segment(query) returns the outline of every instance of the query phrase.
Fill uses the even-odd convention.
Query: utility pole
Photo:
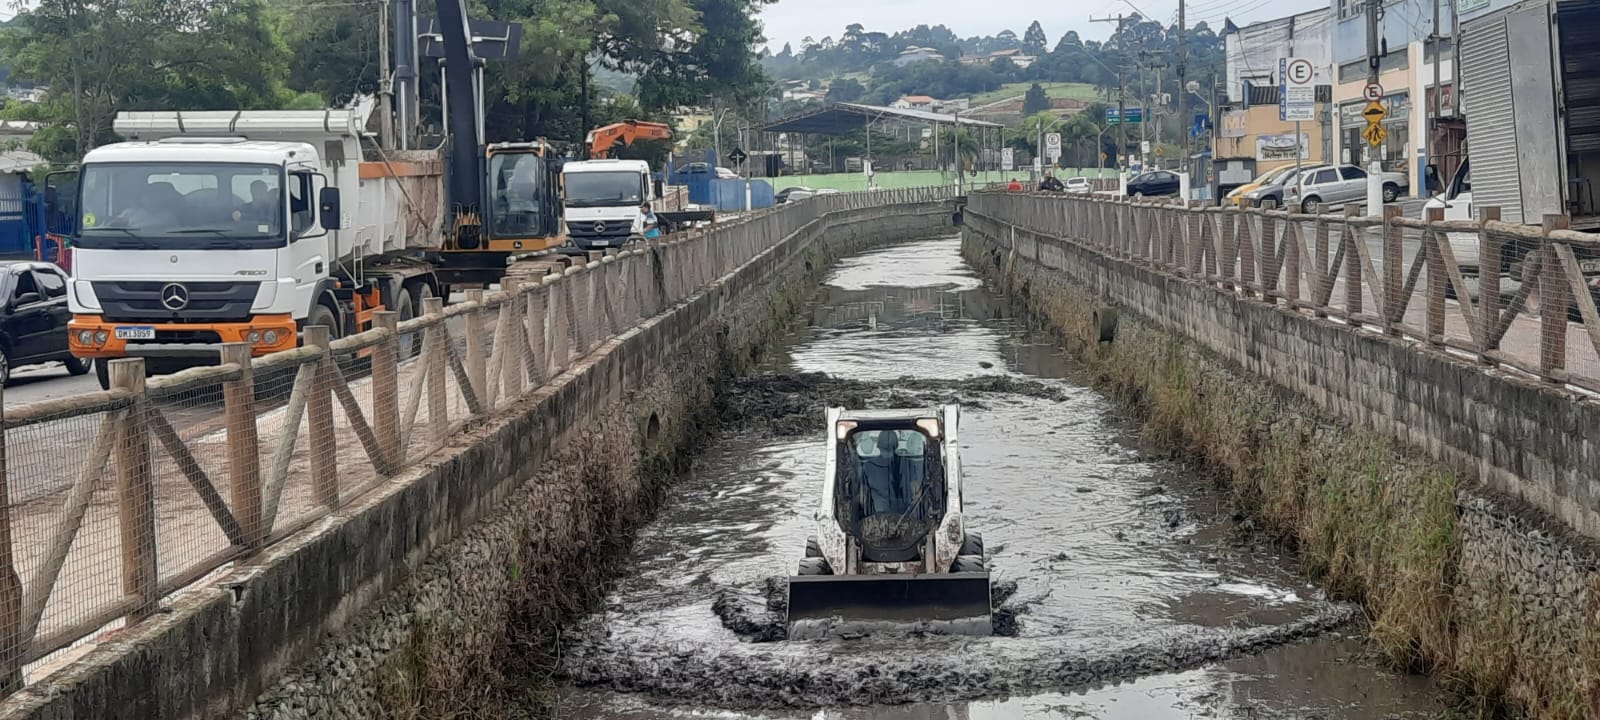
[[[381,147],[387,150],[395,149],[394,138],[394,122],[393,79],[390,74],[389,14],[390,10],[389,3],[382,3],[380,7],[379,56],[380,143]]]
[[[1186,37],[1186,0],[1179,0],[1178,8],[1179,57],[1177,66],[1178,78],[1178,90],[1177,109],[1183,141],[1184,154],[1179,168],[1189,172],[1191,149],[1186,97],[1187,93],[1186,66],[1188,60]]]
[[[1440,0],[1433,0],[1433,29],[1429,41],[1432,52],[1433,80],[1433,94],[1429,109],[1428,132],[1425,146],[1426,160],[1431,164],[1438,165],[1434,158],[1442,139],[1440,128],[1442,87],[1441,82],[1441,69],[1442,55],[1440,45],[1440,10]],[[1427,195],[1432,189],[1426,187],[1427,172],[1423,167],[1423,195]]]
[[[1126,111],[1124,83],[1125,79],[1126,53],[1125,38],[1117,38],[1119,55],[1117,71],[1118,75],[1118,153],[1117,160],[1120,165],[1126,167],[1124,156],[1127,144],[1126,133]],[[1115,18],[1104,18],[1100,19],[1090,18],[1090,22],[1115,22],[1117,27],[1116,34],[1120,35],[1123,26],[1124,16],[1119,13]]]

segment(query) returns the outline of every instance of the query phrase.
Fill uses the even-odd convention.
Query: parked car
[[[1081,176],[1069,178],[1065,183],[1065,191],[1071,193],[1088,193],[1092,191],[1092,183],[1089,178]]]
[[[836,194],[842,192],[838,189],[834,188],[822,188],[814,191],[814,195]]]
[[[1250,182],[1235,188],[1227,194],[1226,199],[1230,201],[1235,205],[1242,205],[1246,199],[1256,199],[1249,195],[1263,186],[1278,184],[1290,173],[1294,172],[1295,166],[1291,164],[1272,169],[1263,173]],[[1281,193],[1278,198],[1281,203]]]
[[[1302,173],[1298,182],[1287,189],[1285,205],[1299,208],[1308,212],[1315,203],[1336,206],[1354,202],[1363,202],[1367,196],[1368,172],[1354,165],[1341,165],[1334,167],[1323,167],[1312,173]],[[1383,202],[1393,202],[1409,186],[1409,178],[1404,173],[1384,172],[1381,176]]]
[[[716,168],[716,175],[718,179],[738,179],[741,177],[738,174],[727,168],[720,166]]]
[[[1298,184],[1298,178],[1314,173],[1319,170],[1330,166],[1321,163],[1301,165],[1298,176],[1295,171],[1295,166],[1289,166],[1282,172],[1274,177],[1269,176],[1254,188],[1243,193],[1242,199],[1259,203],[1270,200],[1278,206],[1283,207],[1287,187],[1292,187]]]
[[[778,191],[775,195],[775,199],[776,203],[781,204],[793,201],[799,201],[808,199],[817,193],[813,189],[803,186],[791,186]]]
[[[29,261],[0,261],[0,295],[5,301],[0,317],[0,385],[8,381],[15,367],[58,361],[64,364],[68,373],[75,376],[83,375],[91,369],[91,361],[79,359],[69,353],[67,324],[71,316],[67,303],[68,275],[52,263]]]
[[[1161,170],[1141,174],[1128,181],[1127,188],[1127,195],[1134,197],[1176,195],[1180,189],[1180,183],[1177,173]]]

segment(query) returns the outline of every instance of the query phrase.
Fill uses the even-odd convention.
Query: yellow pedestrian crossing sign
[[[1381,124],[1369,124],[1366,129],[1362,132],[1362,136],[1371,146],[1378,146],[1382,144],[1387,137],[1387,132]]]

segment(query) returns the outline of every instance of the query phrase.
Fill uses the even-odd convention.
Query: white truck
[[[465,220],[447,216],[452,201],[440,151],[384,151],[362,146],[372,105],[366,101],[354,107],[322,111],[128,112],[117,116],[114,131],[130,140],[92,149],[80,163],[80,190],[70,303],[69,346],[75,357],[96,359],[102,385],[107,384],[106,359],[145,356],[152,374],[215,361],[221,343],[246,342],[255,356],[296,347],[305,325],[327,325],[335,338],[368,328],[376,310],[392,309],[404,320],[419,314],[425,297],[447,294],[451,283],[484,284],[497,281],[523,235],[555,235],[537,241],[546,248],[560,244],[558,186],[538,143],[489,148],[491,170],[517,163],[518,172],[494,172],[539,197],[540,221],[528,221],[524,207],[489,213],[464,242]]]
[[[564,163],[562,168],[565,215],[569,242],[579,250],[600,250],[619,247],[642,237],[645,231],[644,208],[657,200],[648,163],[642,160],[598,159]]]
[[[1575,230],[1600,230],[1600,209],[1590,181],[1600,181],[1600,72],[1600,47],[1591,40],[1600,36],[1600,13],[1594,0],[1527,0],[1510,4],[1500,0],[1463,13],[1460,36],[1460,78],[1472,175],[1463,164],[1451,189],[1446,216],[1469,217],[1482,207],[1500,207],[1504,222],[1539,225],[1545,215],[1568,215]],[[1586,271],[1600,271],[1600,259],[1588,258],[1583,261]]]

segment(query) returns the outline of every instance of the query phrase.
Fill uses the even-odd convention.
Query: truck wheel
[[[798,570],[798,575],[803,576],[810,576],[833,575],[832,569],[824,558],[816,557],[808,557],[799,561]]]
[[[109,375],[108,361],[105,359],[101,359],[94,362],[94,369],[98,383],[103,390],[109,390],[111,386]]]
[[[1398,187],[1392,183],[1387,183],[1382,186],[1382,200],[1386,203],[1393,203],[1398,197]]]
[[[957,573],[980,573],[985,571],[983,560],[981,556],[961,555],[955,559],[950,572]]]
[[[9,350],[3,346],[0,346],[0,386],[8,385],[11,369],[9,355]],[[102,381],[103,389],[109,389],[109,385],[108,381]]]
[[[824,556],[820,549],[820,545],[816,536],[809,536],[806,542],[805,553],[805,558],[822,558]]]
[[[338,322],[337,317],[331,308],[320,302],[314,305],[305,322],[305,327],[321,325],[329,328],[330,339],[336,339],[342,337],[342,327]]]
[[[403,288],[396,294],[394,310],[397,314],[397,321],[402,322],[416,318],[416,309],[411,292],[408,288]],[[415,357],[420,353],[421,343],[417,333],[407,333],[401,335],[399,339],[399,358],[403,360]]]
[[[89,372],[92,360],[87,360],[73,356],[69,356],[62,361],[69,375],[74,376],[82,376]]]
[[[983,540],[980,534],[968,532],[957,556],[975,556],[979,558],[983,557],[985,553]]]

